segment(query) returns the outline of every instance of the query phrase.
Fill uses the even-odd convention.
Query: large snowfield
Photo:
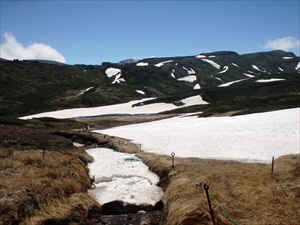
[[[193,157],[226,160],[233,160],[244,162],[271,163],[272,157],[277,157],[288,154],[299,154],[299,124],[300,108],[283,110],[230,117],[217,117],[199,118],[195,115],[184,115],[152,122],[123,126],[102,130],[93,130],[97,132],[129,139],[136,143],[141,145],[141,149],[150,153],[169,155],[174,152],[176,157]],[[123,201],[132,204],[149,204],[153,205],[162,198],[163,194],[162,190],[156,186],[159,178],[148,170],[147,166],[137,159],[134,155],[116,152],[112,149],[97,148],[86,151],[96,160],[89,164],[90,176],[95,178],[95,189],[89,191],[102,204],[117,200]],[[133,114],[144,113],[156,113],[172,106],[163,103],[131,108],[131,102],[127,104],[92,108],[64,110],[29,116],[25,118],[48,116],[59,118],[67,118],[98,115],[102,114],[106,115],[111,113],[120,114],[129,113]],[[201,98],[190,98],[185,100],[186,104],[193,104],[198,101],[204,103]]]
[[[271,162],[273,156],[276,158],[282,155],[299,153],[299,108],[269,112],[230,117],[219,117],[199,118],[196,116],[182,116],[151,122],[117,127],[105,130],[99,130],[95,132],[126,138],[142,145],[142,150],[153,153],[169,155],[173,152],[179,157],[190,157],[207,158],[225,160],[235,160],[243,162],[252,162],[267,163]]]
[[[142,150],[158,154],[163,154],[170,155],[173,151],[176,157],[190,157],[209,158],[225,160],[236,160],[242,162],[248,162],[271,163],[272,157],[276,158],[282,155],[299,153],[299,108],[231,117],[221,117],[199,118],[196,116],[178,116],[173,118],[157,121],[139,124],[116,127],[111,129],[94,131],[106,134],[130,139],[136,143],[141,145]],[[127,161],[126,158],[135,156],[104,149],[93,149],[88,151],[95,159],[95,163],[91,163],[89,167],[92,175],[96,177],[96,188],[89,192],[95,195],[99,202],[103,204],[110,201],[121,200],[133,204],[144,204],[146,203],[154,205],[163,195],[161,190],[156,186],[151,184],[156,184],[158,180],[156,176],[146,169],[146,167],[141,161]]]
[[[145,98],[140,100],[136,100],[125,103],[119,104],[87,108],[79,108],[60,110],[32,115],[21,117],[21,119],[28,119],[44,117],[51,117],[64,119],[65,118],[74,118],[98,116],[115,115],[124,115],[153,114],[182,107],[200,104],[209,104],[203,100],[200,96],[194,96],[182,100],[183,105],[179,107],[171,103],[157,103],[148,105],[144,104],[143,106],[143,102],[152,98]],[[133,105],[138,104],[142,105],[137,107],[133,107]]]

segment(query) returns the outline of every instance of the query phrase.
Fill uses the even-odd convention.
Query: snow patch
[[[220,69],[220,65],[213,61],[208,59],[200,59],[206,62],[211,64],[213,66],[218,69]]]
[[[252,65],[252,67],[256,70],[260,71],[260,70],[256,65]]]
[[[174,73],[175,73],[175,69],[173,69],[171,75],[172,77],[176,79]]]
[[[182,101],[185,105],[186,106],[196,105],[203,104],[208,104],[207,102],[203,101],[201,96],[199,95],[195,96],[194,96],[181,100],[181,103]]]
[[[116,68],[109,68],[107,69],[106,69],[105,73],[106,73],[108,78],[110,78],[114,76],[115,76],[115,78],[113,82],[112,83],[112,84],[124,82],[126,81],[122,78],[121,79],[122,74],[120,69]]]
[[[244,73],[243,72],[244,75],[249,77],[252,78],[256,76],[250,74]]]
[[[117,68],[108,68],[108,70],[107,68],[105,72],[107,76],[109,78],[116,75],[121,72],[121,70]]]
[[[250,78],[246,78],[244,79],[238,80],[226,83],[223,84],[218,86],[219,87],[227,87],[234,83],[240,82],[246,80]]]
[[[295,70],[300,70],[300,62],[298,62],[297,67],[296,65]]]
[[[188,74],[195,74],[195,72],[192,68],[188,69],[184,67],[182,68],[188,72]]]
[[[283,57],[283,59],[293,59],[295,57]]]
[[[167,63],[174,61],[172,60],[167,60],[169,61],[164,61],[154,65],[154,66],[159,67],[163,66],[166,62]]]
[[[206,58],[206,56],[204,55],[197,55],[196,58]]]
[[[254,81],[257,82],[264,83],[267,82],[281,81],[286,79],[276,78],[272,78],[270,79],[261,79]]]
[[[215,77],[215,79],[220,80],[222,82],[223,82],[221,78]]]
[[[148,66],[148,63],[146,62],[139,62],[135,65],[138,66]]]
[[[145,95],[145,92],[141,90],[136,90],[136,92],[140,94]]]
[[[62,118],[60,119],[69,118],[77,118],[84,117],[99,116],[119,114],[127,114],[131,115],[144,114],[153,114],[165,111],[172,110],[183,106],[176,106],[170,103],[162,103],[146,104],[141,106],[135,107],[131,106],[142,103],[148,100],[155,99],[153,98],[143,98],[145,99],[131,101],[126,103],[111,105],[95,107],[85,108],[78,108],[68,109],[42,113],[21,117],[19,119],[28,119],[44,117]],[[188,101],[188,106],[202,104],[209,104],[202,100],[201,96],[198,95],[196,96],[181,100],[184,102]],[[193,101],[189,100],[192,99]]]
[[[84,89],[86,90],[80,93],[81,95],[88,91],[89,90],[94,88],[92,87],[88,87],[90,88]]]
[[[143,204],[147,205],[149,204],[154,206],[163,196],[163,192],[161,188],[155,185],[159,182],[159,177],[155,174],[149,171],[148,167],[140,160],[132,154],[121,153],[113,151],[112,149],[102,148],[87,149],[86,152],[94,158],[94,162],[87,164],[90,172],[90,176],[95,178],[95,183],[94,181],[95,188],[88,191],[89,193],[93,195],[100,204],[104,204],[113,201],[122,201],[131,204],[139,205]]]
[[[86,145],[78,143],[77,142],[73,142],[73,145],[76,147],[84,147]]]
[[[197,80],[197,77],[194,75],[191,75],[187,76],[177,79],[179,81],[184,81],[191,82],[191,83]]]
[[[227,70],[230,68],[228,66],[224,66],[224,70],[220,72],[217,73],[219,74],[227,72]]]
[[[197,84],[192,88],[196,90],[198,89],[201,89],[200,84]]]
[[[122,78],[121,79],[122,74],[120,73],[116,75],[115,78],[115,79],[112,83],[112,84],[124,82],[126,81]]]
[[[230,63],[234,66],[239,67],[237,64],[234,63]]]

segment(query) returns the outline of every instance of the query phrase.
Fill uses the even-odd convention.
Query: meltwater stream
[[[90,172],[90,176],[95,178],[94,182],[95,188],[88,191],[102,206],[106,204],[113,203],[112,206],[121,205],[142,206],[141,209],[154,207],[162,198],[164,193],[161,188],[155,185],[159,182],[159,177],[150,171],[146,165],[139,159],[132,154],[122,153],[106,148],[95,148],[93,149],[85,150],[94,158],[94,162],[88,164]]]

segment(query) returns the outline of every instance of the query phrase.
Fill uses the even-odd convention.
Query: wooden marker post
[[[271,172],[273,175],[274,163],[274,155],[272,158],[272,165]]]

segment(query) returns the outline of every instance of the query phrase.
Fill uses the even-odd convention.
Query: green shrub
[[[30,123],[29,121],[25,120],[18,119],[16,118],[4,117],[0,117],[0,124],[11,125],[18,125],[22,126],[27,124]]]
[[[24,150],[35,149],[35,147],[34,146],[24,145],[23,145],[18,144],[14,146],[14,149],[19,150]]]

